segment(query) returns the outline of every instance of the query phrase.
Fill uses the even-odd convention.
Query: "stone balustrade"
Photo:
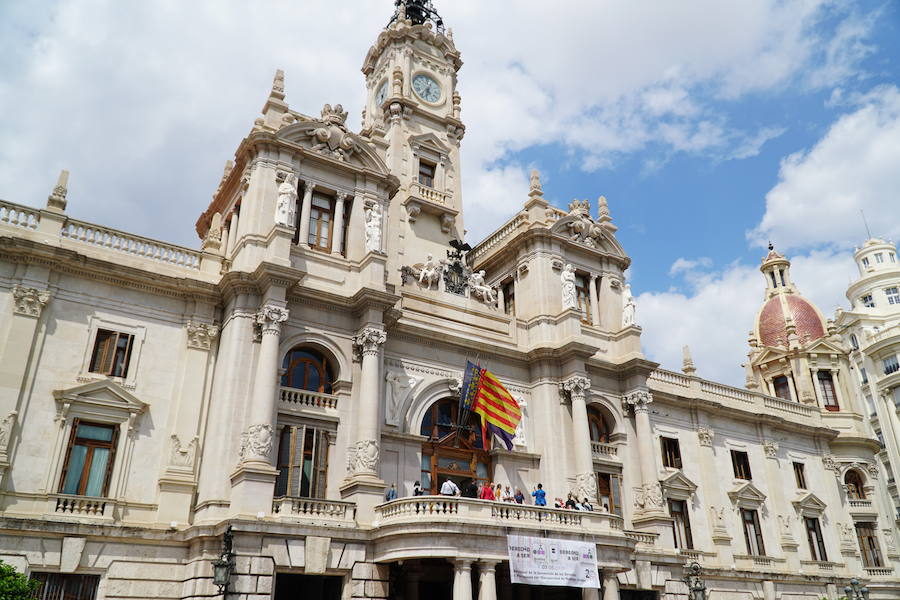
[[[36,209],[31,208],[0,200],[0,224],[29,229],[37,229],[40,219],[40,212]]]
[[[659,537],[658,533],[629,530],[625,530],[624,533],[630,539],[634,540],[639,548],[655,547]]]
[[[866,574],[872,577],[888,577],[892,575],[893,571],[893,567],[865,567]]]
[[[49,496],[49,511],[54,514],[61,515],[68,515],[80,517],[87,517],[111,519],[114,504],[109,498],[90,497],[71,495],[54,494]]]
[[[528,222],[528,217],[526,213],[519,213],[511,220],[480,243],[473,249],[472,254],[476,261],[487,253],[492,249],[499,246],[503,241],[514,233],[520,227]]]
[[[807,574],[817,574],[832,575],[835,569],[836,563],[825,561],[807,561],[801,560],[800,562],[803,572]]]
[[[282,497],[273,499],[272,513],[277,517],[310,522],[314,524],[324,524],[334,526],[356,527],[356,503],[335,500],[289,497]]]
[[[285,387],[281,387],[279,393],[280,403],[283,408],[291,409],[314,408],[330,410],[336,410],[338,406],[338,397],[334,395],[291,388]]]
[[[113,229],[71,219],[67,219],[60,232],[60,236],[70,240],[121,253],[193,270],[199,270],[201,253],[187,248],[150,239],[130,234]]]
[[[445,206],[450,197],[450,194],[435,189],[418,182],[414,182],[413,191],[413,195],[428,202],[439,205]]]
[[[599,442],[595,442],[591,442],[592,457],[596,459],[613,458],[617,458],[617,447],[611,444]]]
[[[399,524],[419,524],[425,522],[455,523],[558,531],[604,533],[623,530],[622,518],[616,515],[602,512],[586,512],[480,500],[457,497],[435,496],[420,496],[392,501],[376,507],[375,527]]]
[[[691,380],[688,376],[675,372],[664,370],[657,370],[650,374],[650,379],[653,380],[678,386],[687,388],[690,387]]]

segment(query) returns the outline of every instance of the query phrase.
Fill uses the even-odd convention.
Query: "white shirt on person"
[[[440,490],[440,494],[443,495],[454,496],[459,495],[460,491],[458,487],[452,480],[448,479],[442,485]]]

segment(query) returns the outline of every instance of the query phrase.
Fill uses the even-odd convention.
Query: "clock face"
[[[388,86],[387,81],[384,81],[378,90],[376,97],[376,105],[380,107],[386,99]]]
[[[413,89],[418,96],[427,102],[436,103],[441,97],[441,90],[440,86],[434,79],[427,75],[421,74],[414,76],[412,83]]]

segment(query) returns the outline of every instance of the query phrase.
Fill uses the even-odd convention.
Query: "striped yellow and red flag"
[[[470,362],[467,366],[467,375],[471,374],[471,381],[474,385],[474,394],[471,394],[471,410],[481,417],[483,429],[492,433],[502,440],[507,449],[512,449],[517,425],[521,419],[521,410],[517,402],[494,374]],[[485,435],[485,447],[489,446]]]

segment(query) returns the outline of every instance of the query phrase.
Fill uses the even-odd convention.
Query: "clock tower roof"
[[[440,16],[433,6],[431,0],[395,0],[396,10],[387,27],[389,27],[399,20],[405,19],[409,20],[412,25],[423,25],[427,23],[432,23],[438,33],[444,34],[444,23]]]
[[[396,9],[386,28],[380,33],[376,41],[369,50],[363,64],[362,72],[367,76],[375,70],[381,56],[390,45],[406,40],[411,43],[423,41],[433,46],[455,71],[459,70],[463,63],[453,41],[452,29],[445,29],[443,21],[433,6],[431,0],[395,0]]]

